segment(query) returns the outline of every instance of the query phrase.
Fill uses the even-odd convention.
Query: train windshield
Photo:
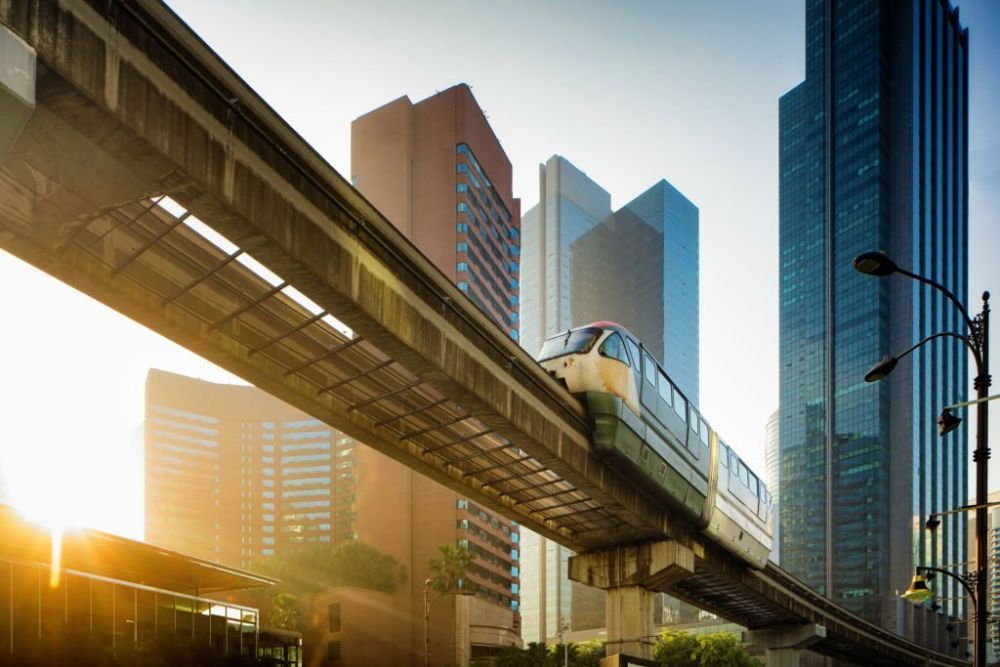
[[[584,328],[557,335],[547,340],[544,344],[537,361],[542,361],[570,354],[584,354],[590,351],[603,330],[596,328]]]

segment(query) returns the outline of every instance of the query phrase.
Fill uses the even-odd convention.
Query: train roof
[[[628,336],[634,343],[641,344],[638,338],[623,326],[617,323],[609,321],[598,321],[570,329],[569,331],[576,331],[591,328],[611,329]],[[549,337],[550,339],[560,335],[565,335],[565,330]]]

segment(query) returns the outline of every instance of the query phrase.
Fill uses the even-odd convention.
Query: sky
[[[665,177],[699,207],[701,231],[701,409],[714,427],[763,475],[764,424],[778,404],[778,98],[804,78],[804,6],[802,0],[637,1],[617,3],[576,0],[483,2],[477,1],[302,0],[298,2],[173,0],[168,4],[338,171],[350,178],[350,120],[404,94],[415,102],[460,82],[468,82],[514,166],[514,193],[527,211],[538,200],[538,164],[560,153],[611,193],[615,209]],[[145,374],[152,366],[224,383],[240,380],[15,259],[0,252],[0,312],[6,313],[0,331],[0,409],[6,431],[0,441],[0,492],[14,502],[39,507],[70,502],[73,522],[142,538],[142,428]],[[960,17],[971,33],[970,140],[970,294],[991,286],[1000,295],[1000,1],[962,0]],[[994,459],[991,488],[1000,488],[1000,464]]]

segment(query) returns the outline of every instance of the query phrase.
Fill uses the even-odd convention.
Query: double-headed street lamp
[[[897,273],[932,287],[945,295],[959,310],[967,327],[967,333],[943,332],[933,334],[918,342],[897,356],[887,356],[869,370],[865,377],[868,382],[880,381],[891,372],[900,359],[929,341],[943,336],[960,339],[972,353],[975,360],[977,374],[973,382],[978,399],[967,404],[958,404],[952,408],[975,403],[977,408],[977,436],[973,459],[976,464],[976,528],[977,568],[965,586],[975,607],[974,667],[986,667],[986,654],[988,555],[987,523],[988,461],[990,454],[988,443],[988,415],[986,401],[990,398],[987,394],[991,381],[988,371],[989,327],[989,292],[984,292],[982,310],[974,319],[970,317],[960,299],[940,283],[898,267],[889,257],[880,252],[865,252],[853,260],[854,268],[861,273],[881,277]],[[946,408],[939,419],[939,429],[942,436],[957,427],[960,420]]]

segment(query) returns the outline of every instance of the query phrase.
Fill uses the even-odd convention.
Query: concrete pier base
[[[823,625],[811,624],[804,624],[756,630],[749,630],[743,633],[744,643],[765,648],[765,667],[800,667],[801,651],[826,637],[826,629]]]
[[[691,549],[673,540],[622,546],[582,553],[570,558],[568,575],[572,580],[606,590],[607,655],[622,653],[643,658],[651,658],[654,640],[653,593],[694,572],[694,554]]]

